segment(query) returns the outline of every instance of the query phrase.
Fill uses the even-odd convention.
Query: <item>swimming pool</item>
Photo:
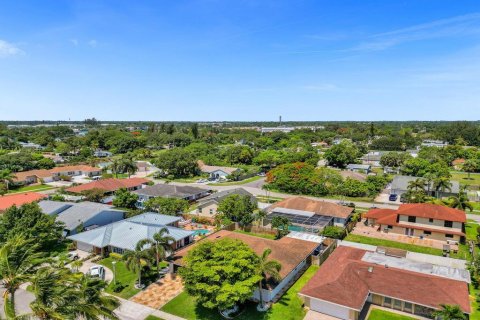
[[[208,234],[210,231],[207,229],[196,229],[198,230],[194,230],[194,236],[199,236]]]

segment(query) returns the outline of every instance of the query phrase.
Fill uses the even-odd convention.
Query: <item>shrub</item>
[[[323,235],[323,236],[335,239],[342,239],[346,236],[346,232],[344,228],[336,226],[327,226],[322,230],[321,235]]]
[[[117,293],[122,291],[125,287],[126,286],[120,283],[121,282],[116,282],[116,283],[112,285],[112,290]]]
[[[66,175],[60,175],[59,178],[60,180],[65,181],[71,181],[72,179],[70,176]]]
[[[121,260],[123,259],[123,255],[116,253],[113,252],[109,254],[109,258],[110,257],[115,260]]]

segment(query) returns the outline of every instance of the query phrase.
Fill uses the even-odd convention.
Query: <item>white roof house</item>
[[[176,243],[171,245],[176,249],[185,245],[193,241],[194,232],[171,226],[176,224],[181,219],[177,217],[164,215],[153,213],[145,213],[134,217],[81,233],[68,237],[69,239],[77,242],[77,248],[84,251],[92,251],[101,252],[106,250],[110,252],[122,253],[126,250],[134,250],[137,243],[143,239],[153,239],[153,235],[165,227],[169,230],[169,235],[175,239]]]

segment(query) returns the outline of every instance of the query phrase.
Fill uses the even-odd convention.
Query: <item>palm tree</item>
[[[120,160],[118,159],[114,159],[111,164],[110,167],[110,168],[112,172],[115,176],[115,178],[118,178],[118,174],[122,169],[122,164]]]
[[[114,311],[120,304],[119,300],[114,296],[102,294],[106,286],[106,282],[99,279],[92,278],[82,274],[76,292],[76,296],[80,298],[81,303],[79,305],[80,307],[77,313],[77,318],[86,319],[110,319],[114,320],[118,319]]]
[[[420,190],[424,190],[425,188],[425,180],[421,178],[418,178],[414,180],[408,182],[408,188],[409,190],[413,190],[417,191]]]
[[[281,268],[281,264],[275,260],[268,260],[268,257],[271,253],[271,249],[265,249],[261,256],[259,256],[259,262],[257,266],[257,272],[262,278],[258,283],[260,302],[259,309],[264,310],[264,304],[262,292],[263,288],[262,281],[266,281],[267,275],[274,279],[277,282],[281,280],[280,272]]]
[[[441,177],[439,178],[434,180],[434,184],[433,184],[435,191],[436,189],[437,198],[439,198],[439,191],[443,191],[441,192],[444,193],[446,189],[447,190],[451,191],[451,187],[452,185],[449,179],[445,177]]]
[[[433,311],[433,316],[441,318],[443,320],[463,320],[467,319],[465,315],[459,306],[457,305],[440,304],[441,308],[441,309],[434,312]]]
[[[144,265],[150,265],[150,255],[148,251],[143,248],[147,245],[150,240],[145,239],[140,241],[136,244],[135,251],[128,250],[124,253],[123,258],[125,260],[127,269],[130,271],[137,273],[138,277],[138,287],[142,286],[141,285],[141,278],[142,272]]]
[[[5,290],[4,295],[4,311],[7,318],[15,318],[15,292],[20,286],[22,284],[30,280],[31,277],[39,265],[43,262],[41,253],[36,252],[38,246],[31,241],[27,241],[23,236],[16,236],[6,242],[0,250],[0,279],[2,279]]]
[[[175,238],[168,235],[169,231],[165,226],[153,235],[153,241],[149,240],[153,244],[152,248],[154,251],[156,259],[156,263],[157,271],[159,270],[159,264],[161,259],[165,259],[168,251],[172,249],[171,243],[175,243]]]
[[[4,183],[8,192],[9,189],[9,184],[14,182],[15,176],[10,170],[6,169],[3,170],[0,170],[0,182]]]
[[[134,174],[137,170],[137,167],[135,161],[132,160],[134,159],[128,158],[123,158],[121,162],[123,172],[127,172],[129,177]]]
[[[262,221],[266,216],[266,212],[263,210],[257,210],[254,214],[254,221],[258,223],[256,224],[260,226]]]
[[[465,211],[468,209],[473,212],[473,206],[471,202],[469,202],[469,199],[464,187],[463,186],[458,195],[459,196],[453,196],[449,197],[450,203],[450,207]]]

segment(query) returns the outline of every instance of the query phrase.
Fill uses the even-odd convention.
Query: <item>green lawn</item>
[[[162,320],[164,319],[151,315],[150,315],[143,320]]]
[[[372,309],[369,315],[368,320],[386,320],[384,319],[393,320],[415,320],[416,318],[411,317],[403,315],[401,315],[391,312],[386,311],[379,309]]]
[[[263,238],[268,239],[274,240],[275,239],[275,235],[266,233],[257,233],[240,230],[235,230],[234,232],[250,235]]]
[[[463,172],[451,171],[451,176],[452,174],[451,180],[457,181],[461,184],[470,186],[472,185],[476,186],[480,186],[480,174],[473,174],[475,173],[470,174],[470,178],[468,178],[468,174]]]
[[[220,183],[210,183],[207,185],[216,186],[220,186],[237,185],[241,185],[246,184],[251,182],[256,181],[262,178],[263,177],[258,176],[254,176],[240,181],[232,181]]]
[[[48,190],[56,188],[48,185],[29,185],[31,186],[26,186],[9,190],[8,193],[15,193],[28,192],[41,191]]]
[[[106,287],[106,292],[120,297],[126,299],[128,299],[140,291],[140,290],[134,288],[134,284],[137,277],[134,273],[128,270],[127,269],[124,262],[118,261],[115,266],[116,274],[116,282],[120,283],[126,287],[122,291],[117,293],[113,291],[113,281]],[[112,260],[114,259],[110,258],[106,258],[97,262],[113,271]]]
[[[378,239],[369,237],[352,234],[350,234],[343,240],[354,242],[366,244],[376,246],[383,246],[387,247],[396,248],[409,251],[440,256],[442,256],[442,250],[433,248],[414,245],[392,241],[382,239]]]
[[[302,276],[297,281],[267,313],[260,313],[256,311],[256,303],[249,302],[246,305],[245,311],[234,319],[241,320],[302,320],[306,313],[301,300],[297,295],[298,292],[315,273],[319,267],[317,266],[310,266]],[[224,318],[220,316],[217,310],[212,310],[206,309],[196,303],[196,299],[190,296],[185,292],[183,292],[160,309],[164,311],[184,318],[188,320],[220,320]]]

